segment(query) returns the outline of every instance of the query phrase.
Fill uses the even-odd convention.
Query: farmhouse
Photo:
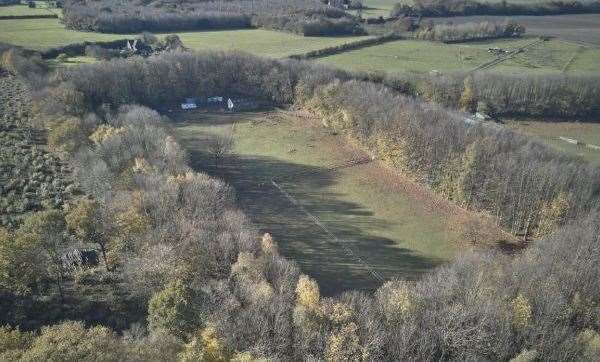
[[[200,108],[210,110],[226,109],[230,111],[249,111],[272,106],[272,102],[258,100],[253,98],[232,96],[227,97],[219,96],[211,96],[207,97],[192,97],[186,98],[180,105],[181,110],[191,110]]]
[[[236,97],[231,97],[227,99],[227,109],[230,111],[247,111],[256,110],[262,108],[268,107],[272,105],[271,102],[256,100],[256,99]]]

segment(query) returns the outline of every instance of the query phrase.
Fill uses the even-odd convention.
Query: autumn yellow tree
[[[81,240],[97,244],[99,246],[106,269],[111,270],[107,258],[107,252],[108,236],[104,230],[101,212],[101,205],[95,201],[87,199],[80,199],[75,204],[73,208],[66,214],[65,218],[69,231],[71,232]]]
[[[472,113],[475,111],[477,104],[477,98],[474,87],[473,80],[471,77],[467,77],[464,81],[464,86],[463,91],[459,100],[459,108],[466,112]]]
[[[230,360],[230,355],[224,343],[220,339],[215,328],[211,326],[209,326],[202,330],[185,346],[184,351],[179,354],[179,357],[182,362],[222,362]]]

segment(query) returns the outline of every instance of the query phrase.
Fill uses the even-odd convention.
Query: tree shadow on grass
[[[422,256],[409,249],[399,247],[393,240],[371,235],[368,230],[383,230],[390,227],[389,223],[374,216],[372,211],[360,204],[343,200],[339,193],[331,192],[328,187],[335,184],[338,174],[325,168],[293,163],[269,157],[242,155],[234,155],[227,157],[219,168],[212,167],[212,159],[195,137],[180,137],[180,141],[189,153],[191,168],[225,179],[235,188],[239,205],[263,232],[270,232],[278,243],[281,254],[296,261],[304,272],[317,280],[324,295],[333,295],[348,290],[374,290],[382,283],[371,271],[388,280],[394,278],[415,279],[445,261]],[[299,205],[295,204],[270,182],[274,179]],[[314,215],[331,234],[323,230],[310,215]]]

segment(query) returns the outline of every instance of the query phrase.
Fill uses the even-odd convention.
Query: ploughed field
[[[182,145],[188,150],[193,167],[223,178],[235,187],[239,203],[262,231],[272,233],[284,255],[297,261],[304,272],[316,278],[326,295],[350,289],[373,289],[385,279],[396,277],[411,279],[452,258],[458,250],[469,246],[461,241],[464,228],[478,219],[477,228],[487,241],[497,241],[504,236],[486,221],[449,204],[418,185],[389,170],[357,148],[349,146],[342,135],[331,135],[313,119],[303,114],[286,111],[261,113],[221,114],[195,112],[178,113],[170,116],[176,120],[174,130]],[[234,139],[233,153],[225,158],[216,169],[207,147],[207,140],[216,134],[230,133],[233,129]]]

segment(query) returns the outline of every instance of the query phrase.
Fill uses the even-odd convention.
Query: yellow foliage
[[[133,165],[132,169],[134,173],[144,173],[146,174],[151,172],[152,170],[152,166],[143,158],[136,157],[134,161],[134,165]]]
[[[74,152],[77,147],[82,144],[85,139],[80,120],[73,118],[68,118],[53,123],[48,133],[48,145],[55,150],[60,150],[69,153]]]
[[[181,184],[190,182],[195,178],[196,174],[192,171],[188,171],[184,174],[180,174],[175,176],[169,176],[167,180],[167,181],[171,183]]]
[[[386,135],[379,134],[376,138],[376,148],[380,158],[386,163],[391,166],[409,174],[416,175],[415,171],[409,164],[410,157],[409,156],[407,143],[403,140],[397,139],[391,139]]]
[[[346,322],[350,320],[353,316],[354,312],[352,308],[346,304],[338,302],[333,302],[331,303],[324,303],[322,310],[323,315],[330,319],[333,322],[337,324],[341,324]]]
[[[109,125],[104,124],[97,127],[95,131],[88,138],[97,145],[101,144],[108,139],[123,132],[125,130],[122,128],[115,128]]]
[[[337,333],[331,333],[328,338],[325,354],[325,360],[334,362],[341,361],[362,361],[364,358],[359,338],[357,334],[358,327],[353,323],[348,323],[341,328]]]
[[[532,319],[532,307],[529,302],[527,298],[520,294],[512,301],[511,305],[512,309],[513,325],[518,328],[524,328],[528,327],[531,323]]]
[[[65,217],[68,229],[78,237],[82,239],[89,239],[92,235],[94,231],[94,222],[95,214],[98,210],[98,204],[94,201],[86,199],[80,199]]]
[[[315,310],[318,306],[320,298],[320,294],[318,286],[316,282],[309,277],[305,275],[301,275],[296,286],[297,302],[299,305],[311,310]]]
[[[582,345],[583,349],[583,354],[584,358],[581,360],[585,360],[592,361],[597,360],[598,356],[600,356],[600,334],[594,330],[588,329],[581,332],[578,336],[578,342]]]
[[[379,290],[379,301],[382,307],[384,314],[389,321],[397,321],[402,319],[411,314],[415,308],[415,304],[412,298],[410,289],[408,284],[403,282],[390,282],[385,283]]]
[[[540,213],[540,220],[537,232],[538,236],[544,236],[549,234],[563,222],[569,209],[570,205],[569,197],[565,192],[561,192],[550,202],[542,206]]]
[[[116,224],[118,225],[120,235],[125,237],[140,234],[146,231],[150,228],[151,224],[150,220],[147,216],[142,214],[135,205],[130,205],[130,207],[124,211],[117,214],[115,217]]]
[[[269,359],[263,358],[256,358],[249,352],[238,352],[232,357],[231,362],[267,362],[268,360]]]
[[[269,233],[265,233],[262,238],[261,243],[261,247],[262,251],[266,254],[273,255],[278,255],[278,249],[277,245],[270,234]]]
[[[222,362],[230,360],[227,351],[225,347],[218,337],[216,331],[213,326],[209,326],[204,329],[186,345],[183,352],[179,354],[180,361],[185,362]]]
[[[477,104],[477,97],[473,88],[473,80],[469,77],[464,80],[464,88],[459,101],[459,108],[464,111],[472,113],[474,112]]]
[[[263,279],[262,270],[260,266],[260,262],[250,253],[239,253],[237,261],[232,265],[231,270],[231,274],[239,278],[247,278],[253,281],[257,281]]]
[[[509,361],[512,362],[532,362],[536,360],[539,353],[535,350],[529,350],[525,349],[520,353]]]
[[[441,173],[440,180],[439,184],[435,187],[436,191],[448,199],[453,200],[457,198],[458,189],[457,184],[457,179],[459,179],[459,173],[461,166],[460,158],[454,158],[445,164],[442,168]]]

